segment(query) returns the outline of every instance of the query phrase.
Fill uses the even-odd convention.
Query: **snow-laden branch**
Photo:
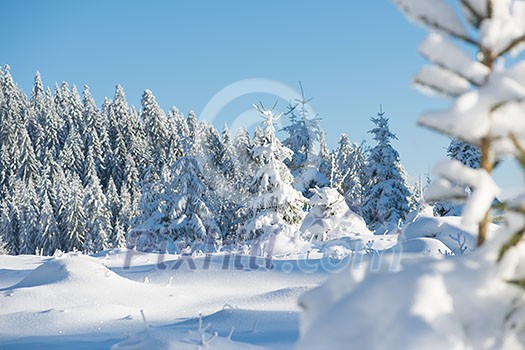
[[[413,85],[417,88],[426,93],[430,92],[435,94],[444,95],[450,97],[457,97],[468,91],[470,86],[469,82],[463,78],[447,70],[435,65],[423,67],[415,76],[413,80]]]
[[[525,33],[525,1],[489,1],[487,5],[490,12],[482,22],[480,26],[480,44],[486,49],[491,51],[496,58],[504,55],[510,52],[517,54],[524,49]]]
[[[453,73],[468,81],[472,84],[477,86],[481,85],[486,81],[487,77],[490,73],[490,69],[486,66],[478,62],[471,59],[465,51],[447,40],[441,35],[433,32],[419,47],[420,54],[436,65]]]
[[[470,0],[461,0],[461,3],[467,12],[467,16],[469,17],[469,21],[477,28],[478,28],[482,21],[485,14],[486,7],[483,6],[483,1],[475,0],[474,1]]]
[[[437,31],[457,38],[474,45],[479,46],[477,41],[470,37],[461,20],[452,7],[442,0],[394,0],[394,2],[405,14],[407,18],[433,31]]]
[[[525,94],[525,85],[521,84],[525,77],[525,65],[520,63],[510,70],[499,72],[493,72],[485,84],[477,90],[467,92],[461,95],[450,109],[442,111],[424,113],[419,120],[420,124],[451,136],[462,139],[472,144],[479,145],[484,137],[507,139],[510,133],[514,132],[520,137],[525,134],[525,126],[522,122]],[[495,153],[502,154],[508,153],[508,147],[495,148]],[[440,78],[445,81],[446,75]]]
[[[436,201],[442,199],[453,198],[457,198],[458,190],[454,188],[456,184],[463,187],[467,186],[473,189],[473,192],[466,202],[463,211],[463,223],[466,225],[478,224],[482,221],[485,214],[490,208],[493,201],[500,192],[500,190],[488,172],[483,169],[473,169],[466,166],[456,160],[447,160],[437,164],[433,170],[433,174],[441,180],[432,182],[425,194],[425,199],[429,201]]]

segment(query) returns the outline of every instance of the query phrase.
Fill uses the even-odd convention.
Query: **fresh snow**
[[[320,285],[346,267],[362,274],[367,268],[396,271],[402,255],[409,259],[446,259],[450,252],[443,248],[438,254],[431,256],[423,249],[403,252],[408,242],[404,236],[403,248],[397,243],[398,234],[379,236],[363,232],[349,234],[339,239],[313,245],[307,253],[281,259],[257,258],[253,256],[224,253],[206,254],[196,251],[191,255],[146,253],[123,249],[109,250],[89,256],[78,253],[57,253],[54,257],[23,256],[0,256],[0,343],[10,349],[67,349],[73,347],[96,349],[127,349],[148,348],[171,349],[194,349],[198,346],[222,349],[292,349],[299,338],[300,321],[303,313],[298,301],[304,293]],[[431,241],[431,246],[444,243],[432,238],[417,238]]]
[[[298,307],[296,301],[299,295],[323,281],[327,277],[318,260],[318,273],[299,273],[297,262],[284,263],[276,261],[274,270],[266,271],[264,258],[257,262],[261,267],[259,271],[251,271],[248,258],[241,261],[230,260],[231,266],[224,271],[224,256],[214,256],[208,269],[204,269],[205,258],[194,258],[197,270],[190,269],[190,263],[185,262],[178,268],[176,264],[178,257],[171,255],[162,256],[116,249],[94,257],[77,254],[65,254],[54,258],[0,256],[0,264],[7,267],[0,271],[0,280],[4,287],[0,291],[0,343],[11,348],[43,348],[70,348],[76,344],[83,344],[90,349],[105,348],[118,343],[117,349],[143,348],[156,343],[154,348],[195,349],[203,337],[209,340],[217,330],[217,338],[209,343],[212,348],[251,348],[246,344],[271,348],[279,347],[290,348],[298,336]],[[203,313],[202,325],[199,330],[199,313]],[[163,258],[163,265],[158,265],[159,258]],[[227,337],[233,326],[231,340]],[[132,265],[126,268],[128,259]],[[246,266],[239,270],[240,263]]]

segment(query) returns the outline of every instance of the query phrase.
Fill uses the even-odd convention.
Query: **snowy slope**
[[[189,256],[180,261],[176,255],[136,254],[131,257],[122,249],[93,257],[76,254],[68,254],[53,258],[0,256],[0,284],[0,344],[10,349],[40,349],[72,348],[106,349],[115,344],[117,348],[156,348],[195,349],[195,344],[207,343],[216,331],[217,335],[210,343],[209,347],[239,349],[253,346],[269,348],[291,348],[298,337],[298,312],[297,299],[301,294],[324,281],[327,276],[326,270],[337,267],[333,264],[322,265],[321,260],[317,260],[317,267],[306,272],[299,261],[274,261],[271,270],[265,270],[265,260],[250,261],[248,257],[238,260],[217,255],[207,262],[205,257],[191,258],[197,269],[192,269]],[[202,312],[202,325],[199,330],[199,316]],[[206,328],[209,322],[213,328]],[[259,264],[257,272],[254,264]],[[163,264],[158,265],[160,257]],[[147,321],[143,320],[142,311]]]

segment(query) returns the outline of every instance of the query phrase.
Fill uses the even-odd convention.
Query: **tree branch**
[[[446,34],[461,40],[465,42],[473,45],[477,47],[480,47],[480,43],[474,39],[466,35],[461,34],[453,31],[447,28],[446,28],[435,22],[430,21],[426,16],[422,16],[420,17],[419,17],[422,22],[435,29],[443,32]]]
[[[456,98],[460,96],[462,93],[454,93],[450,91],[448,91],[436,85],[427,83],[419,79],[415,79],[412,84],[418,85],[424,88],[431,90],[439,95],[442,95],[446,97]]]
[[[483,16],[476,11],[468,1],[469,0],[461,0],[462,5],[464,6],[475,19],[476,20],[475,27],[479,27],[483,19]]]
[[[500,57],[506,54],[520,44],[525,42],[525,34],[521,36],[516,38],[506,47],[496,55],[496,57]]]
[[[466,80],[467,81],[472,85],[473,85],[477,87],[481,87],[483,85],[471,79],[462,73],[452,69],[452,68],[443,63],[438,62],[434,60],[432,60],[430,56],[420,52],[420,55],[425,58],[433,64],[443,69],[460,77]]]
[[[487,18],[492,18],[493,16],[493,0],[487,0]]]

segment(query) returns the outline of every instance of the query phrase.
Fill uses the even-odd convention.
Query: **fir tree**
[[[374,139],[378,144],[370,150],[370,152],[367,163],[366,174],[369,181],[365,190],[365,196],[364,203],[361,209],[362,214],[369,227],[377,228],[381,225],[386,225],[386,227],[395,227],[401,223],[409,211],[409,200],[410,194],[407,184],[405,171],[400,162],[399,153],[391,146],[391,140],[398,138],[390,131],[388,123],[388,118],[384,117],[384,113],[381,109],[376,118],[370,120],[377,126],[368,132],[374,134]]]
[[[352,210],[359,212],[364,198],[364,189],[366,185],[365,164],[366,166],[365,152],[362,145],[351,143],[346,134],[342,134],[338,147],[335,151],[335,161],[334,177],[332,181],[332,185],[337,188],[344,197],[347,203]]]
[[[447,156],[451,159],[457,160],[459,161],[468,167],[479,170],[481,153],[479,148],[458,139],[452,138],[447,149]],[[462,212],[463,204],[449,201],[439,201],[434,204],[434,214],[440,216],[460,216]],[[471,188],[465,187],[464,190],[467,197],[471,192]]]
[[[141,119],[144,121],[146,134],[149,140],[149,145],[152,158],[152,162],[155,169],[159,170],[167,164],[168,156],[167,157],[168,143],[168,135],[167,120],[164,112],[157,103],[153,94],[150,90],[146,90],[143,94],[141,102],[142,108]]]
[[[291,236],[295,235],[297,227],[303,219],[303,210],[306,200],[301,193],[292,188],[293,178],[284,161],[291,158],[293,151],[282,145],[275,135],[274,123],[282,114],[275,116],[272,111],[265,110],[262,106],[256,107],[264,119],[260,145],[253,148],[252,152],[254,157],[260,165],[255,174],[251,188],[253,195],[247,206],[248,214],[248,219],[240,232],[244,239],[268,239],[269,235],[282,233]]]
[[[83,209],[86,216],[86,223],[85,227],[86,233],[85,239],[83,243],[83,250],[89,252],[96,252],[109,248],[108,239],[111,230],[110,223],[110,213],[107,207],[106,197],[102,191],[96,169],[92,153],[88,150],[87,164],[85,194],[83,202]]]
[[[84,211],[83,201],[85,196],[83,187],[79,175],[75,173],[66,174],[64,181],[60,181],[58,185],[60,189],[59,205],[58,212],[58,217],[61,239],[61,250],[67,251],[82,250],[84,245],[85,235],[85,230],[86,214]]]
[[[109,237],[109,245],[114,248],[124,247],[126,240],[125,236],[126,232],[121,222],[121,216],[122,204],[116,187],[114,182],[112,178],[110,177],[108,185],[107,194],[107,207],[109,211],[110,217],[111,231]]]

